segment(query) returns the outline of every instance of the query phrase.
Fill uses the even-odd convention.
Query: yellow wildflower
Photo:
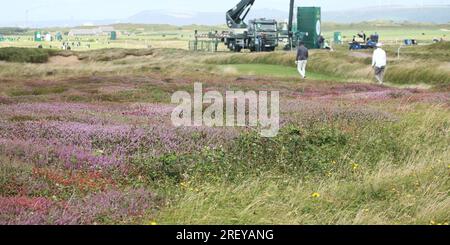
[[[181,182],[180,185],[181,187],[186,188],[188,187],[188,183],[184,182]]]
[[[314,192],[311,196],[314,198],[320,198],[321,197],[320,193],[315,192],[315,194]]]

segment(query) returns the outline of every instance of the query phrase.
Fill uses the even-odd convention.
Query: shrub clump
[[[0,60],[10,62],[33,63],[46,63],[50,56],[54,55],[55,52],[51,50],[32,48],[22,48],[9,47],[5,48],[0,48]]]

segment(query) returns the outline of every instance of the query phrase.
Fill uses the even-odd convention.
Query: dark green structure
[[[61,32],[57,32],[55,36],[55,39],[58,41],[62,41],[63,40],[63,36]]]
[[[342,33],[340,32],[334,32],[334,39],[333,39],[335,44],[340,45],[343,43]]]
[[[110,35],[110,40],[117,40],[117,32],[116,31],[112,31]]]
[[[297,16],[297,31],[296,35],[298,40],[304,42],[306,47],[312,49],[319,48],[319,37],[321,34],[321,7],[298,7]]]
[[[41,42],[43,39],[43,37],[40,31],[36,31],[34,34],[34,41],[39,42]]]

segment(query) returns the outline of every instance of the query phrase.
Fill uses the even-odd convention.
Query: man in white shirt
[[[377,43],[376,47],[377,47],[375,51],[374,50],[372,65],[375,71],[375,77],[380,84],[384,84],[384,76],[386,68],[387,62],[387,57],[386,53],[382,48],[382,43]]]

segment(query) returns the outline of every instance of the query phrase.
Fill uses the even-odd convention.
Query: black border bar
[[[262,244],[278,244],[282,242],[296,242],[303,244],[322,242],[344,242],[349,243],[374,242],[378,243],[389,242],[405,242],[409,241],[429,244],[433,242],[438,242],[446,244],[450,244],[450,226],[445,226],[0,226],[0,234],[2,242],[14,242],[40,242],[64,244],[68,242],[83,243],[104,242],[129,243],[133,242],[155,244],[153,243],[171,242],[183,244],[227,244],[231,243],[246,244],[253,241]],[[197,239],[188,239],[191,234],[198,234]],[[208,240],[202,238],[200,234],[209,234]],[[256,239],[249,234],[260,234]],[[182,234],[183,239],[179,240],[180,234]]]

